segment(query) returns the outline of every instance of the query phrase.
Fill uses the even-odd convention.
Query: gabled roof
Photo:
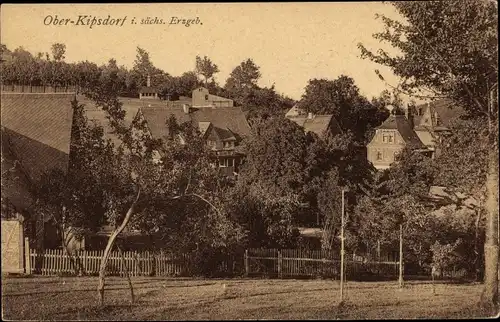
[[[210,122],[199,122],[198,125],[198,127],[203,137],[204,134],[205,136],[205,134],[209,128],[210,128],[211,124]]]
[[[298,107],[298,104],[295,104],[285,115],[285,117],[297,117],[302,114],[303,114],[302,110]]]
[[[43,173],[55,169],[66,171],[68,166],[73,112],[71,102],[74,98],[75,94],[59,93],[44,94],[26,93],[1,93],[1,102],[2,146],[2,168],[10,169],[16,162],[15,175],[19,178],[1,190],[18,209],[26,208],[31,198],[29,194],[29,186],[31,182],[39,180]]]
[[[298,125],[304,128],[304,131],[316,133],[319,136],[323,135],[328,129],[330,125],[332,134],[336,134],[341,132],[340,126],[336,120],[332,115],[314,115],[311,119],[306,116],[292,117],[288,117],[288,119],[294,122]]]
[[[166,107],[150,107],[146,108],[141,108],[140,112],[144,118],[147,123],[147,126],[151,133],[154,138],[166,138],[168,134],[167,121],[171,115],[175,116],[176,121],[180,124],[190,121],[189,115],[185,113],[183,109],[176,107],[172,108]]]
[[[1,93],[1,125],[26,137],[40,142],[67,154],[69,153],[70,135],[73,113],[71,102],[75,98],[75,94],[61,93]]]
[[[424,146],[420,139],[419,139],[417,135],[412,128],[407,118],[403,115],[391,115],[376,129],[390,129],[397,130],[401,136],[407,144],[413,144],[419,147],[423,147]]]
[[[433,111],[437,112],[442,126],[444,127],[448,127],[451,120],[457,118],[465,112],[462,106],[461,106],[454,101],[450,99],[442,99],[431,102],[419,105],[416,107],[417,109],[422,108],[422,116],[429,108],[433,113]],[[415,125],[419,126],[420,122],[415,122]]]
[[[106,139],[111,139],[112,143],[117,147],[121,145],[122,141],[120,139],[115,133],[114,129],[111,127],[107,118],[107,113],[100,108],[96,106],[94,102],[82,96],[77,96],[78,103],[83,104],[86,117],[91,122],[102,127],[104,131],[104,135]],[[140,107],[145,105],[158,106],[158,104],[151,102],[144,102],[144,100],[125,98],[118,98],[122,104],[122,108],[125,112],[124,121],[125,126],[130,126],[135,118]]]
[[[197,127],[201,124],[210,123],[213,127],[217,129],[217,134],[221,136],[221,139],[235,137],[236,140],[250,135],[250,127],[240,107],[216,108],[209,107],[197,108],[190,108],[190,113],[185,113],[182,107],[165,107],[161,108],[143,108],[141,111],[153,136],[157,138],[165,137],[168,133],[165,121],[172,115],[174,115],[178,123],[191,122]]]
[[[192,112],[190,114],[194,121],[198,122],[207,121],[211,122],[216,127],[223,129],[227,129],[232,132],[232,133],[241,137],[249,136],[251,132],[251,129],[246,119],[241,107],[219,107],[215,108],[209,107],[204,107],[200,108],[191,108]]]
[[[214,132],[215,130],[219,138],[223,141],[229,141],[236,140],[236,138],[234,134],[228,129],[226,127],[226,129],[215,127],[214,128]]]

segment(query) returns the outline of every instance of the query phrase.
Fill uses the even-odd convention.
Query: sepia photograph
[[[197,320],[298,320],[493,319],[499,317],[499,221],[498,2],[494,0],[443,0],[435,1],[389,1],[204,3],[2,4],[0,8],[1,207],[1,287],[2,321],[122,320],[126,321]]]

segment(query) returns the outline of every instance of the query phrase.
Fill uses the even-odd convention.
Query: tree
[[[238,103],[242,105],[245,111],[248,111],[247,117],[248,119],[261,118],[266,118],[274,116],[279,116],[284,117],[284,114],[294,105],[295,101],[277,93],[274,84],[269,88],[268,87],[260,88],[256,88],[247,92],[247,96],[240,98]]]
[[[61,43],[54,43],[51,47],[51,49],[53,60],[57,62],[62,61],[65,59],[66,45]]]
[[[306,137],[302,128],[288,119],[276,117],[268,120],[253,129],[253,134],[246,143],[246,161],[241,170],[240,179],[245,184],[251,185],[260,182],[269,188],[269,192],[276,196],[281,195],[286,195],[287,192],[299,193],[305,182],[305,177]]]
[[[402,53],[398,56],[393,56],[383,50],[379,50],[376,54],[366,48],[360,43],[359,47],[363,57],[391,68],[396,75],[402,78],[403,90],[412,91],[422,87],[442,95],[450,97],[463,104],[472,116],[484,115],[489,119],[487,124],[489,141],[488,168],[486,180],[487,196],[486,207],[488,215],[488,220],[485,247],[485,282],[481,303],[487,307],[497,306],[498,298],[498,166],[498,108],[497,91],[498,67],[497,63],[498,51],[498,35],[496,27],[498,24],[497,3],[492,1],[453,0],[455,1],[403,2],[391,3],[406,21],[405,23],[383,16],[379,16],[385,24],[386,30],[373,36],[377,39],[387,42]]]
[[[483,257],[479,245],[484,238],[484,202],[486,190],[485,185],[488,167],[488,133],[483,124],[487,123],[485,116],[476,118],[456,119],[450,124],[451,132],[442,139],[437,148],[440,152],[435,161],[437,175],[435,181],[436,185],[446,186],[451,198],[447,202],[458,207],[466,207],[473,215],[472,223],[467,226],[472,228],[468,236],[462,236],[466,246],[469,239],[473,241],[469,242],[474,249],[469,257],[474,259],[474,268],[476,272],[476,278],[479,278],[481,267],[479,260]],[[464,201],[471,198],[477,202],[468,204]],[[470,228],[459,229],[463,231]],[[460,225],[463,227],[468,225]]]
[[[117,238],[131,222],[145,229],[159,229],[158,221],[151,218],[161,212],[168,213],[174,200],[191,198],[207,205],[220,216],[223,216],[212,200],[216,175],[216,170],[210,167],[208,149],[201,138],[201,134],[189,124],[179,125],[174,120],[167,123],[172,134],[168,140],[157,140],[151,137],[143,122],[134,122],[132,128],[123,124],[124,112],[112,83],[105,82],[88,89],[85,94],[107,113],[109,122],[123,143],[115,154],[102,164],[102,172],[91,176],[99,179],[94,187],[95,193],[105,196],[105,218],[116,227],[109,238],[101,260],[98,289],[99,303],[104,304],[105,271],[109,256]],[[153,157],[156,151],[163,156],[158,163]],[[182,134],[185,144],[180,143],[175,133]]]
[[[151,80],[151,86],[155,87],[162,82],[156,78],[166,73],[155,67],[151,60],[149,52],[144,49],[140,47],[137,47],[137,52],[133,67],[131,73],[133,78],[133,82],[139,86],[146,86],[147,77],[150,76]]]
[[[197,55],[196,58],[196,65],[195,69],[196,73],[204,76],[205,80],[205,86],[207,86],[208,82],[208,81],[211,77],[213,79],[214,74],[218,73],[219,69],[217,65],[212,62],[207,56],[201,57]]]
[[[310,80],[301,99],[298,104],[303,110],[317,114],[333,114],[336,119],[343,130],[348,130],[355,134],[356,140],[362,142],[368,129],[380,125],[384,119],[385,113],[378,108],[374,106],[363,96],[359,93],[359,89],[355,84],[353,78],[343,75],[334,80],[320,79],[314,79]]]
[[[231,72],[230,77],[226,80],[225,89],[234,97],[240,97],[237,95],[244,95],[244,92],[254,88],[257,86],[257,81],[261,78],[260,68],[255,64],[253,60],[249,58],[245,61],[244,61]]]

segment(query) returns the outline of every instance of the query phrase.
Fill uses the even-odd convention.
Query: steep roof
[[[102,127],[103,127],[105,139],[109,138],[117,148],[122,142],[116,134],[113,128],[111,127],[107,118],[107,113],[100,108],[92,101],[83,96],[78,96],[77,99],[79,103],[84,104],[84,109],[87,119],[91,122]],[[125,125],[130,126],[132,123],[140,107],[145,105],[158,106],[164,106],[159,104],[151,102],[146,102],[143,100],[128,98],[118,98],[122,104],[122,108],[125,112],[124,121]]]
[[[2,153],[2,168],[11,169],[18,160],[15,170],[16,176],[20,178],[1,190],[17,208],[26,208],[31,198],[28,191],[30,183],[39,179],[43,173],[55,169],[66,171],[68,166],[73,113],[71,102],[75,96],[74,94],[60,93],[43,94],[27,93],[1,93]]]
[[[58,93],[1,93],[1,125],[13,131],[63,152],[69,154],[70,135],[73,113],[71,103],[76,94]]]
[[[303,127],[306,132],[314,132],[319,136],[323,135],[330,125],[331,123],[331,130],[333,134],[341,133],[340,127],[333,115],[314,115],[311,119],[306,116],[294,117],[288,117],[288,119],[294,122],[300,126]]]
[[[141,111],[153,136],[159,138],[167,135],[167,130],[165,122],[171,115],[174,115],[178,123],[191,122],[196,126],[209,122],[217,129],[218,134],[225,138],[229,138],[232,136],[237,136],[240,138],[250,135],[250,127],[240,107],[224,107],[214,108],[210,107],[196,108],[190,108],[190,113],[185,113],[182,107],[164,107],[162,108],[142,108]]]
[[[423,144],[414,131],[409,123],[407,118],[403,115],[391,115],[376,129],[394,129],[398,131],[406,143],[410,143],[423,148]]]
[[[451,120],[457,118],[465,112],[462,106],[461,106],[454,101],[450,99],[441,99],[432,102],[419,105],[416,107],[417,109],[421,108],[424,114],[426,110],[430,109],[431,111],[435,111],[439,116],[440,121],[442,126],[448,127]],[[415,122],[415,125],[418,125],[420,123]]]
[[[185,122],[190,121],[189,115],[185,113],[183,109],[178,107],[168,108],[170,107],[149,107],[147,108],[141,108],[140,111],[147,123],[147,126],[151,133],[154,138],[166,138],[168,131],[167,127],[166,122],[171,115],[173,115],[178,123],[181,124]]]
[[[289,109],[285,115],[285,117],[297,117],[301,114],[303,114],[301,109],[298,106],[298,104],[296,104],[291,108]]]
[[[199,122],[198,125],[198,127],[202,135],[206,135],[205,134],[209,128],[211,124],[210,122]]]
[[[246,119],[241,107],[219,107],[215,108],[209,107],[204,107],[200,108],[191,108],[192,117],[195,122],[211,122],[214,126],[225,130],[226,128],[235,134],[242,137],[249,136],[251,132],[251,129]]]

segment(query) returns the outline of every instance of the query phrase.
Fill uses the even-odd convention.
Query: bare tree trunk
[[[103,306],[104,302],[104,297],[105,275],[105,271],[108,259],[112,248],[118,235],[122,232],[130,220],[135,210],[135,207],[138,201],[140,194],[140,190],[139,188],[136,198],[132,204],[127,212],[125,217],[121,225],[116,229],[113,232],[110,236],[102,257],[101,260],[99,272],[99,281],[97,291],[98,289],[99,305]]]
[[[498,201],[498,169],[496,166],[496,155],[490,152],[488,159],[488,170],[486,182],[487,193],[486,208],[487,213],[486,236],[484,250],[485,263],[484,288],[481,297],[481,303],[483,307],[489,310],[492,310],[496,308],[498,304],[498,249]]]
[[[131,303],[132,305],[135,301],[135,299],[133,287],[128,269],[126,265],[126,263],[121,249],[118,244],[117,246],[121,259],[122,265],[125,271],[126,276],[128,281],[129,286],[131,295]]]
[[[486,184],[487,194],[486,203],[487,219],[484,251],[485,263],[484,288],[481,297],[481,303],[482,307],[491,312],[495,310],[494,314],[497,314],[498,304],[498,233],[498,152],[498,137],[495,129],[498,125],[498,120],[496,117],[497,106],[496,101],[495,88],[490,91],[488,111],[489,121],[488,127],[489,133],[488,137],[490,146],[489,146]]]
[[[479,234],[482,211],[482,204],[480,207],[476,208],[477,215],[476,219],[475,228],[474,251],[475,256],[474,257],[474,262],[473,264],[475,276],[475,281],[478,282],[480,277],[479,270],[480,270],[479,263]]]

